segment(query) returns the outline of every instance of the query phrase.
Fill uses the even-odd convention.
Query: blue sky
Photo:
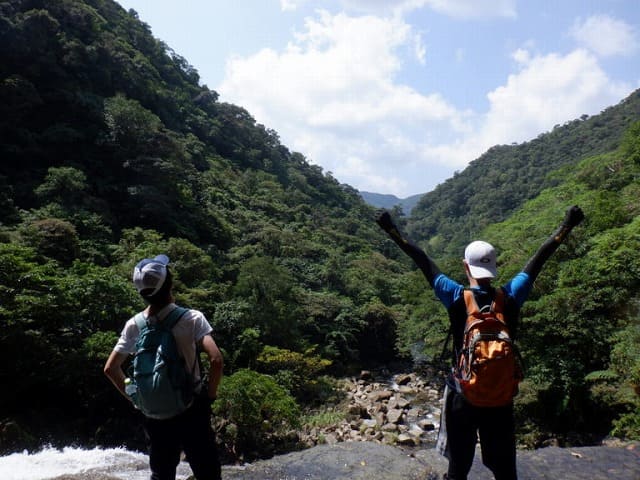
[[[244,107],[260,123],[277,132],[284,146],[303,155],[340,181],[361,190],[405,196],[430,191],[494,145],[525,142],[581,115],[594,115],[624,99],[640,86],[640,6],[637,0],[223,0],[117,0],[125,9],[133,8],[154,34],[199,71],[201,82],[220,94],[220,100]]]

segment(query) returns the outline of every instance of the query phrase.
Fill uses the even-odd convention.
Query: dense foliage
[[[0,0],[0,169],[0,375],[1,448],[7,450],[75,439],[106,444],[137,443],[136,415],[103,376],[102,367],[126,319],[144,306],[129,282],[135,261],[162,252],[172,258],[178,303],[202,310],[214,327],[216,340],[224,352],[226,375],[215,407],[224,420],[225,441],[234,453],[269,451],[265,438],[285,438],[302,408],[330,398],[331,377],[419,353],[434,357],[446,335],[446,315],[414,268],[372,222],[373,212],[355,191],[280,143],[277,133],[259,124],[241,107],[219,102],[217,93],[200,84],[196,70],[151,34],[148,26],[110,0]],[[581,203],[589,219],[544,269],[524,314],[522,341],[529,366],[528,381],[519,400],[519,411],[529,438],[535,435],[532,426],[557,435],[573,431],[638,437],[638,294],[638,170],[640,162],[640,127],[635,123],[618,149],[623,131],[637,115],[638,93],[597,117],[563,126],[531,143],[541,142],[535,158],[546,159],[557,148],[565,159],[541,166],[530,190],[524,178],[509,174],[523,169],[532,153],[509,156],[507,146],[491,150],[420,204],[421,211],[408,227],[418,240],[426,240],[440,267],[455,277],[461,266],[444,245],[457,249],[467,240],[450,232],[480,232],[499,247],[504,278],[515,272],[556,225],[568,204]],[[520,194],[496,193],[506,201],[500,215],[478,217],[471,230],[465,202],[478,200],[487,189],[474,172],[491,171],[498,184]],[[439,219],[426,219],[424,212],[441,212]],[[584,421],[595,413],[597,426]],[[567,135],[579,130],[575,142]]]
[[[300,426],[300,409],[288,392],[271,377],[242,368],[225,379],[220,388],[220,400],[216,400],[213,410],[219,420],[218,430],[224,439],[226,450],[233,456],[243,452],[257,456],[288,448],[296,448],[295,436],[290,433]]]

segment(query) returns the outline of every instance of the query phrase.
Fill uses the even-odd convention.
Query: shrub
[[[213,405],[213,411],[219,418],[217,425],[218,434],[230,454],[237,458],[251,459],[270,456],[277,452],[286,450],[292,442],[297,443],[297,433],[294,441],[291,432],[299,427],[300,409],[295,400],[269,376],[246,369],[242,369],[223,379],[220,386],[218,398]]]
[[[258,370],[264,373],[273,375],[277,382],[292,393],[297,399],[307,402],[321,392],[323,383],[319,375],[333,363],[314,354],[314,348],[307,349],[304,353],[296,352],[271,346],[265,346],[257,359]]]
[[[614,436],[630,440],[640,440],[640,414],[638,407],[634,411],[624,414],[618,419],[613,422],[614,427],[612,433]]]
[[[613,422],[613,429],[611,433],[616,436],[633,440],[640,440],[640,324],[635,323],[614,335],[615,343],[611,355],[612,367],[624,381],[623,386],[620,390],[620,396],[627,400],[627,412],[622,414],[619,418]]]

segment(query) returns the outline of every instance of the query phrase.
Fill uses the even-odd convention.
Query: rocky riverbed
[[[301,433],[301,442],[308,447],[323,444],[333,445],[337,443],[349,441],[365,441],[389,445],[421,446],[426,447],[435,444],[441,413],[441,394],[437,385],[432,384],[414,373],[406,373],[389,376],[382,374],[375,375],[368,371],[363,371],[358,378],[345,379],[343,383],[346,394],[345,419],[338,424],[308,429]]]
[[[308,448],[248,464],[223,467],[223,480],[430,480],[441,479],[447,467],[447,460],[435,452],[434,445],[440,421],[441,405],[441,386],[436,375],[431,382],[414,373],[396,374],[362,372],[358,377],[344,380],[343,386],[346,399],[340,408],[347,413],[344,419],[331,425],[311,428],[301,434],[301,438]],[[640,444],[615,442],[592,447],[564,448],[551,447],[535,450],[518,450],[518,472],[520,480],[556,479],[573,480],[640,480]],[[25,476],[14,476],[20,480],[139,480],[148,477],[148,461],[144,455],[127,452],[98,452],[103,460],[95,461],[96,452],[82,452],[93,459],[87,468],[75,469],[75,473],[31,476],[29,472],[37,473],[30,466]],[[480,451],[478,448],[470,475],[474,480],[491,480],[493,476],[482,464]],[[179,479],[191,479],[189,466],[183,462],[179,470]],[[8,465],[6,470],[12,474],[20,474],[22,468]],[[69,459],[72,453],[62,453],[63,458]],[[28,459],[31,464],[36,459]]]

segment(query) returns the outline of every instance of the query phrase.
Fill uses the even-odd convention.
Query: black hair
[[[173,284],[172,275],[168,267],[166,267],[166,277],[164,282],[160,289],[153,295],[147,296],[144,294],[145,290],[140,292],[143,298],[151,305],[163,306],[172,302],[172,292],[171,292]]]

